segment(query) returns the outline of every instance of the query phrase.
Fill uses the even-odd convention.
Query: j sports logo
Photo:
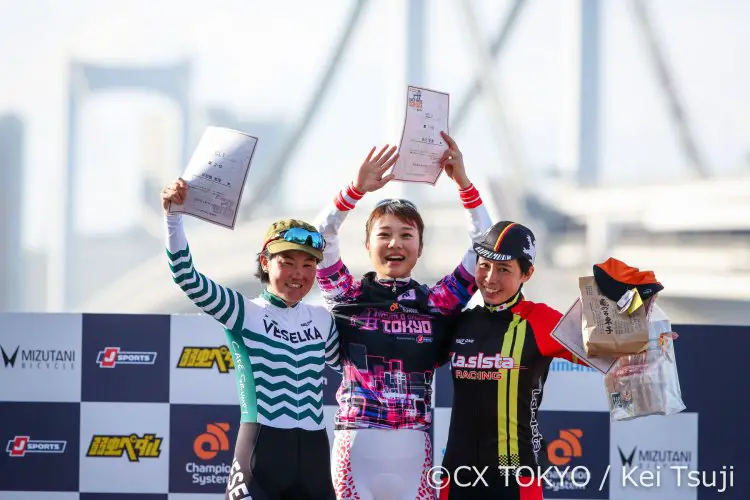
[[[196,438],[193,445],[193,449],[197,457],[202,460],[211,460],[221,451],[228,451],[230,446],[229,440],[226,433],[228,432],[230,427],[228,423],[216,423],[207,425],[207,430]]]
[[[138,462],[142,459],[149,458],[159,458],[161,450],[160,448],[163,438],[158,437],[154,434],[144,434],[142,438],[135,434],[129,435],[95,435],[93,436],[86,455],[88,457],[122,457],[124,453],[130,462]]]
[[[180,356],[177,368],[211,369],[215,366],[220,373],[228,373],[230,369],[234,369],[234,365],[231,352],[226,345],[216,347],[184,347]]]
[[[99,351],[97,358],[97,364],[102,368],[113,368],[117,365],[152,365],[156,362],[157,352],[151,352],[120,351],[120,347],[106,347],[104,351]]]
[[[40,453],[63,454],[67,445],[67,441],[45,440],[31,440],[29,436],[17,436],[13,439],[7,442],[6,452],[12,457],[17,458],[23,457],[28,453]]]
[[[584,432],[580,429],[561,429],[559,438],[550,442],[547,448],[549,462],[553,465],[558,466],[565,466],[574,458],[579,458],[583,456],[582,446],[580,441]]]

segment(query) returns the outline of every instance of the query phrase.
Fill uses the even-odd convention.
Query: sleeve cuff
[[[362,193],[355,189],[353,183],[337,194],[337,195],[334,199],[334,203],[339,211],[348,211],[354,209],[357,201],[363,197],[365,193]]]
[[[467,188],[461,189],[459,191],[460,198],[464,208],[468,209],[472,209],[482,205],[482,200],[480,195],[478,191],[474,185],[470,184]]]

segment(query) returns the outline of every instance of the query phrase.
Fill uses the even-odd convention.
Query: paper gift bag
[[[648,316],[654,299],[650,298],[644,306],[639,308],[631,314],[626,311],[619,313],[617,304],[603,294],[598,287],[593,276],[579,277],[579,286],[583,308],[582,321],[582,332],[584,347],[588,356],[620,356],[638,353],[646,348],[649,340]]]

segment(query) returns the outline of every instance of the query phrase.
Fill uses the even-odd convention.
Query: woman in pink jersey
[[[340,335],[343,378],[337,396],[339,407],[335,419],[335,438],[331,468],[338,499],[434,499],[435,491],[429,486],[427,474],[432,465],[431,425],[432,379],[440,357],[439,349],[448,333],[448,322],[464,308],[476,290],[474,275],[476,260],[471,241],[467,241],[467,252],[457,267],[434,286],[420,284],[410,275],[423,251],[424,224],[416,206],[407,200],[391,199],[378,202],[366,222],[366,247],[374,269],[358,280],[350,273],[339,255],[338,230],[348,214],[365,194],[379,189],[393,178],[385,174],[397,160],[396,149],[386,147],[376,153],[374,148],[362,164],[354,181],[338,194],[318,218],[316,225],[327,241],[323,259],[319,264],[317,274],[319,285],[336,320]],[[471,239],[478,241],[482,232],[491,226],[491,220],[476,189],[466,174],[461,153],[454,141],[443,133],[447,148],[440,162],[445,172],[457,185],[460,199],[467,212]]]

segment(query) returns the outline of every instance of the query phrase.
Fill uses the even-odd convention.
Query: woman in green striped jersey
[[[318,499],[335,498],[330,477],[330,447],[323,419],[323,373],[325,363],[340,372],[338,334],[335,323],[325,308],[301,303],[315,282],[316,264],[321,261],[325,241],[312,225],[292,219],[277,221],[268,229],[257,262],[257,276],[267,288],[259,297],[248,299],[235,290],[220,285],[195,270],[180,215],[168,214],[169,203],[182,204],[189,195],[187,182],[180,179],[163,189],[161,197],[165,214],[167,255],[173,280],[196,305],[223,325],[234,361],[241,412],[241,423],[226,493],[226,499]]]

